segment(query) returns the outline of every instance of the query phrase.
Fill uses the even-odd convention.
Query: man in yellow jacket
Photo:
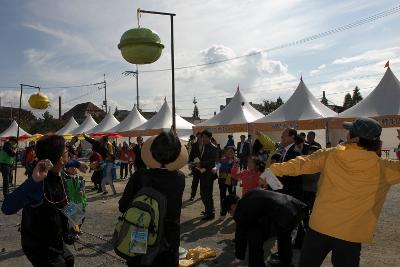
[[[361,118],[349,123],[344,123],[344,128],[349,130],[347,143],[333,148],[320,150],[307,157],[298,157],[288,162],[277,164],[272,164],[270,168],[273,173],[278,176],[297,176],[303,174],[321,173],[316,199],[310,222],[310,228],[305,237],[300,263],[300,267],[309,267],[320,266],[328,253],[332,251],[332,265],[341,267],[354,266],[359,266],[361,243],[371,242],[373,238],[373,233],[387,193],[391,185],[400,183],[400,161],[382,159],[377,156],[376,152],[381,145],[380,137],[382,129],[380,124],[375,120],[367,118]]]

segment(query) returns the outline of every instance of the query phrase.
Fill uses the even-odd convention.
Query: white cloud
[[[375,50],[371,50],[360,54],[355,56],[348,57],[344,57],[337,59],[332,62],[332,64],[345,64],[356,63],[360,62],[360,63],[364,62],[383,61],[387,60],[394,59],[399,55],[400,51],[400,47],[390,47],[390,48]]]
[[[323,64],[321,65],[315,69],[311,71],[310,71],[309,75],[312,76],[314,76],[322,70],[326,68],[326,64]]]

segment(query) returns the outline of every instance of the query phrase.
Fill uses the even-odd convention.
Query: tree
[[[352,102],[353,105],[355,105],[361,101],[363,100],[363,98],[360,92],[360,90],[357,85],[353,91]]]
[[[265,115],[266,115],[274,111],[282,105],[284,104],[283,100],[279,97],[278,98],[276,101],[265,100],[264,99],[262,104],[252,104],[256,109]]]
[[[198,100],[197,102],[196,97],[194,97],[193,102],[194,106],[193,115],[192,113],[192,118],[197,119],[199,119],[199,111],[197,106]]]
[[[197,105],[195,105],[192,116],[194,118],[199,118],[199,111]]]
[[[40,133],[45,134],[49,132],[55,132],[61,128],[63,127],[64,123],[63,121],[56,119],[47,111],[42,115],[42,118],[40,118],[34,123],[33,124],[31,128],[31,132],[32,134],[36,133]]]
[[[353,102],[352,97],[350,93],[347,93],[345,96],[344,100],[343,109],[346,110],[351,107],[353,106]]]
[[[281,107],[279,106],[283,105],[284,102],[283,101],[280,96],[279,96],[276,102],[276,108]]]

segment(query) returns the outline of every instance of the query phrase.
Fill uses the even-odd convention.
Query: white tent
[[[335,145],[340,139],[344,141],[348,132],[341,127],[343,121],[351,121],[358,117],[370,117],[375,119],[380,122],[383,127],[381,138],[383,142],[383,148],[388,150],[390,152],[390,156],[394,158],[395,156],[393,152],[398,145],[397,132],[398,127],[400,127],[400,83],[399,81],[390,68],[388,68],[376,88],[363,100],[356,105],[345,111],[339,114],[339,117],[328,124],[333,127],[330,130],[330,138]]]
[[[107,132],[111,133],[118,132],[123,132],[132,130],[141,125],[147,121],[140,113],[137,108],[135,104],[132,110],[124,120],[114,127],[108,130]]]
[[[232,134],[235,140],[239,140],[239,135],[249,132],[248,124],[265,116],[255,109],[245,98],[241,92],[238,88],[235,94],[231,100],[229,104],[227,104],[223,110],[213,117],[193,127],[194,132],[199,132],[205,129],[213,133],[213,137],[217,140],[218,143],[223,144],[226,142],[227,137],[227,133]]]
[[[71,134],[80,134],[87,133],[90,129],[94,128],[97,124],[94,120],[90,114],[87,114],[86,118],[85,119],[80,126],[71,132]]]
[[[69,134],[74,130],[79,127],[79,125],[74,118],[75,117],[71,117],[67,123],[62,128],[58,130],[55,134],[60,135]]]
[[[317,131],[317,141],[324,145],[326,140],[325,135],[326,119],[330,117],[337,117],[337,113],[327,107],[314,97],[305,84],[302,79],[301,79],[299,84],[292,96],[281,106],[276,110],[265,117],[256,121],[251,124],[251,129],[258,129],[269,133],[275,140],[279,140],[280,132],[284,129],[288,127],[304,130],[314,130],[323,129],[323,131]]]
[[[254,122],[256,124],[263,123],[280,122],[293,121],[310,120],[321,119],[331,117],[336,117],[338,114],[323,104],[316,98],[312,94],[306,86],[302,79],[301,79],[299,84],[292,96],[281,106],[276,110],[265,117]]]
[[[111,112],[108,112],[102,121],[96,126],[91,129],[87,132],[88,134],[97,133],[102,133],[106,132],[119,124],[119,121],[115,118]]]
[[[14,120],[7,129],[0,133],[0,138],[5,138],[13,136],[17,136],[17,135],[18,127],[19,129],[19,136],[31,136],[30,134],[25,131],[20,127],[19,128],[17,122]]]
[[[356,105],[341,113],[340,113],[339,117],[347,118],[351,118],[363,116],[372,117],[392,115],[400,115],[400,82],[389,67],[381,80],[377,86],[366,98]]]
[[[223,110],[213,117],[203,122],[196,126],[215,126],[238,125],[247,125],[247,124],[265,116],[253,107],[246,100],[242,94],[239,89],[238,89],[231,101]],[[229,130],[225,132],[232,132],[232,130]]]
[[[133,130],[129,131],[123,133],[123,135],[128,136],[139,136],[137,135],[146,136],[150,136],[158,134],[161,130],[169,130],[172,125],[172,111],[168,104],[166,100],[158,112],[153,117],[143,124]],[[192,128],[194,125],[185,120],[181,117],[175,113],[176,123],[176,127],[177,133],[179,137],[184,138],[188,137],[192,132]]]

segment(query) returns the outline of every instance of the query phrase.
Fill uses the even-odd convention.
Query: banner
[[[247,124],[234,124],[230,125],[226,125],[206,126],[194,126],[193,128],[193,132],[195,133],[200,132],[204,130],[208,130],[209,132],[217,134],[220,133],[227,133],[244,132],[248,132],[249,125]]]
[[[376,120],[381,124],[383,128],[387,128],[400,127],[400,115],[384,115],[386,116],[382,116],[370,117]],[[350,122],[356,119],[357,118],[329,118],[328,121],[329,128],[336,129],[338,129],[343,128],[342,124],[344,123],[342,122]]]
[[[250,123],[249,126],[249,131],[254,131],[259,130],[263,132],[272,131],[281,131],[287,128],[293,128],[297,130],[310,130],[325,129],[326,127],[326,119],[317,119],[313,120],[299,120],[289,121],[279,122],[257,123]]]

